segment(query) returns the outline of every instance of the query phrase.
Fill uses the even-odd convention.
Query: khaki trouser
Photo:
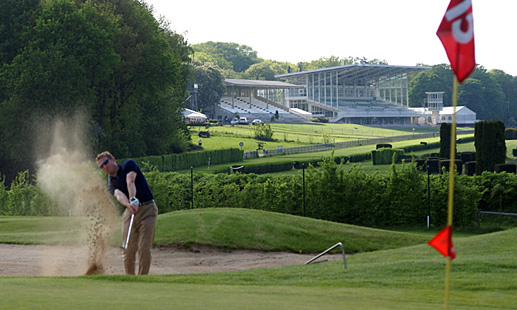
[[[151,261],[151,252],[152,244],[154,239],[156,223],[158,212],[157,206],[153,201],[140,206],[134,217],[129,241],[127,249],[124,250],[123,259],[124,267],[126,274],[133,275],[135,274],[135,263],[136,253],[138,252],[139,267],[138,272],[139,275],[144,275],[149,273]],[[122,218],[123,222],[122,229],[123,242],[125,242],[127,238],[127,233],[131,218],[131,212],[127,209],[123,213]]]

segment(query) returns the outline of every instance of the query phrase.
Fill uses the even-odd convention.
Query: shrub
[[[464,164],[465,168],[465,174],[469,176],[473,176],[476,172],[476,161],[469,161]]]
[[[476,163],[476,173],[480,174],[484,171],[494,171],[494,165],[504,163],[506,158],[506,148],[504,136],[504,124],[500,121],[483,121],[475,124],[475,133]]]
[[[243,151],[236,148],[229,149],[204,151],[191,152],[176,154],[171,154],[160,156],[150,156],[133,159],[142,167],[144,162],[156,167],[159,171],[166,172],[188,169],[192,166],[197,167],[207,165],[209,160],[212,165],[231,162],[241,161],[243,157]]]
[[[393,162],[397,163],[400,162],[404,155],[404,150],[402,149],[380,148],[380,149],[372,151],[372,155],[373,165],[391,164]]]
[[[506,128],[505,131],[505,139],[508,140],[513,140],[517,139],[517,129],[515,128]]]
[[[439,163],[440,159],[432,157],[429,157],[427,160],[426,164],[428,172],[432,174],[439,174],[441,171],[439,165]]]
[[[253,125],[254,138],[259,140],[268,141],[272,141],[273,139],[273,131],[271,128],[270,124],[266,123],[264,124],[258,124],[254,126]]]
[[[504,172],[511,173],[515,173],[517,172],[517,168],[516,164],[496,164],[494,167],[494,171],[497,173]]]
[[[452,129],[452,125],[447,123],[442,123],[440,127],[440,146],[439,157],[444,158],[450,159],[451,136]]]
[[[376,149],[383,148],[392,148],[392,145],[390,144],[377,144],[376,147]]]
[[[444,170],[448,172],[449,172],[451,160],[447,159],[445,160],[439,160],[439,168],[441,174]],[[461,160],[455,159],[457,160],[454,160],[455,163],[456,173],[461,174],[463,170],[463,164]]]

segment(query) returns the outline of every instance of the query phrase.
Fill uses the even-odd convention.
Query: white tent
[[[207,120],[207,116],[206,115],[189,109],[185,109],[183,113],[185,119],[187,123],[202,123],[206,121]]]

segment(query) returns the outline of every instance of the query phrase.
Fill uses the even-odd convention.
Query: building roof
[[[465,106],[457,106],[456,109],[456,114],[477,114]],[[440,115],[452,115],[454,112],[454,107],[450,106],[446,106],[448,107],[443,107],[439,112]],[[418,108],[410,107],[409,109],[416,111],[423,114],[427,114],[431,115],[432,111],[427,108],[419,107]]]
[[[226,87],[238,87],[261,88],[272,88],[276,89],[283,88],[296,88],[301,86],[279,81],[257,80],[232,79],[225,79]]]
[[[466,107],[467,106],[457,106],[456,109],[456,114],[475,114],[475,112],[474,112]],[[442,107],[444,108],[440,111],[440,115],[441,114],[451,115],[454,114],[454,107],[450,106],[446,106],[448,107]]]
[[[347,65],[319,69],[278,75],[274,77],[284,79],[295,78],[293,79],[299,78],[308,74],[333,71],[339,71],[340,77],[353,80],[358,80],[366,78],[370,79],[374,79],[378,77],[393,76],[405,73],[418,72],[424,70],[431,69],[431,67],[421,66],[401,66],[389,65],[367,64],[351,64]]]
[[[184,117],[189,118],[206,119],[207,119],[207,116],[205,114],[198,112],[185,108],[184,112],[183,113]]]

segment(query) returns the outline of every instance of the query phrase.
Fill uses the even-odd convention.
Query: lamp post
[[[196,111],[198,111],[198,103],[197,96],[198,88],[198,84],[196,83],[194,83],[193,100],[193,109]]]

